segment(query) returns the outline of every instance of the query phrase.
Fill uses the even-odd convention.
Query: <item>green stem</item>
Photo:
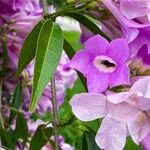
[[[1,111],[2,107],[2,90],[3,80],[1,76],[0,81],[0,123],[3,128],[4,128],[4,126],[2,114],[2,109]]]

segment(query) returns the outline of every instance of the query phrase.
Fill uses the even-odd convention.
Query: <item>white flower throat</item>
[[[107,73],[111,73],[111,72],[115,71],[116,67],[116,63],[112,58],[102,55],[103,56],[99,56],[95,57],[94,61],[93,62],[94,66],[100,71]]]

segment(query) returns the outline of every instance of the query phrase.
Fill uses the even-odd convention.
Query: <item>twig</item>
[[[54,132],[55,144],[55,150],[59,150],[58,137],[58,112],[57,108],[56,93],[55,81],[55,77],[53,74],[51,82],[51,87],[52,99],[53,113],[53,123],[52,123],[54,128]]]

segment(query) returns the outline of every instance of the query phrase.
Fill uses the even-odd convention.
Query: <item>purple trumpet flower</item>
[[[122,38],[113,40],[113,41],[109,43],[108,41],[99,35],[95,35],[87,40],[84,44],[84,49],[77,52],[71,61],[71,66],[81,72],[87,79],[87,84],[89,92],[101,92],[105,91],[108,87],[112,87],[117,86],[123,84],[129,84],[129,69],[127,65],[125,64],[128,58],[128,54],[129,50],[127,44],[127,42]]]

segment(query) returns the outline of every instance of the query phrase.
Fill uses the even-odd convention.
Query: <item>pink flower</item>
[[[97,133],[96,137],[96,141],[99,147],[106,150],[111,150],[109,149],[118,150],[122,150],[125,145],[126,138],[129,134],[137,145],[145,138],[150,131],[150,117],[149,113],[150,107],[150,77],[145,77],[135,82],[130,91],[112,94],[106,96],[101,94],[95,94],[91,93],[89,94],[85,93],[74,95],[70,102],[73,112],[80,120],[85,121],[90,121],[99,118],[103,118],[101,126]]]
[[[129,49],[128,48],[127,43],[123,38],[117,39],[114,40],[109,43],[108,41],[99,35],[95,35],[87,40],[84,44],[84,49],[77,52],[71,61],[71,66],[81,72],[87,79],[87,83],[89,92],[102,92],[108,88],[109,87],[107,86],[112,87],[123,84],[129,84],[129,69],[127,65],[126,64],[128,57],[128,53]]]

